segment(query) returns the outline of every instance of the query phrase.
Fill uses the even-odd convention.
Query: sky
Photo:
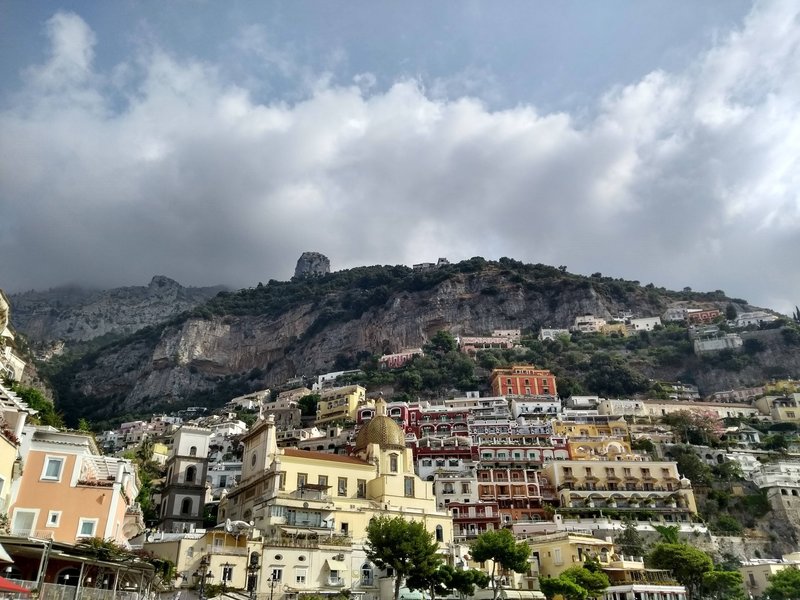
[[[207,2],[203,1],[29,2],[0,2],[0,287],[11,293],[72,283],[103,287],[146,284],[157,273],[189,285],[251,286],[273,279],[288,279],[302,251],[326,253],[334,270],[370,264],[402,264],[479,256],[567,266],[570,272],[621,277],[675,289],[719,290],[788,314],[800,300],[800,8],[797,1],[680,0],[389,2]]]

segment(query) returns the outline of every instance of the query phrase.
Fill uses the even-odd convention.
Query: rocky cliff
[[[63,340],[68,344],[76,342],[86,342],[97,338],[128,335],[144,327],[160,323],[202,303],[226,288],[221,286],[200,288],[184,287],[172,279],[162,276],[154,276],[149,285],[117,288],[109,290],[90,290],[74,286],[57,288],[42,292],[32,291],[9,296],[13,307],[12,320],[17,330],[25,334],[32,343],[40,345]]]
[[[58,385],[61,407],[70,414],[91,414],[98,417],[126,413],[133,414],[193,403],[218,404],[243,391],[279,384],[288,378],[333,370],[336,358],[385,353],[423,345],[440,328],[457,335],[485,333],[497,328],[518,328],[535,333],[541,326],[568,327],[576,316],[588,313],[610,319],[624,311],[642,315],[658,315],[669,305],[687,298],[683,294],[618,280],[575,276],[545,265],[527,265],[509,260],[493,263],[475,259],[426,273],[415,273],[404,267],[368,267],[338,272],[309,280],[280,282],[232,293],[222,293],[205,304],[166,323],[147,328],[91,354],[59,373]],[[763,369],[744,373],[711,366],[691,357],[671,365],[638,364],[642,376],[686,380],[687,368],[699,376],[705,392],[763,381]],[[688,298],[695,305],[725,307],[729,301],[720,291]],[[776,365],[786,362],[784,354],[798,356],[777,341],[767,347]],[[800,367],[789,361],[784,369]]]

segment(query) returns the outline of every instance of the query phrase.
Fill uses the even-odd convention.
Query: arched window
[[[184,498],[181,503],[181,507],[180,512],[181,515],[191,515],[192,509],[192,499],[188,498]]]
[[[197,470],[195,466],[189,466],[186,471],[185,478],[185,483],[194,483],[197,474]]]
[[[196,456],[197,456],[197,447],[195,446],[191,446],[193,447],[190,447],[189,455],[193,457]]]
[[[365,586],[371,586],[373,583],[373,571],[372,566],[368,563],[364,563],[361,568],[361,584]]]
[[[397,473],[399,469],[398,462],[398,455],[394,454],[391,454],[389,458],[390,458],[390,472],[395,473]]]
[[[435,529],[435,533],[436,541],[439,542],[443,542],[443,529],[441,525],[437,525]]]

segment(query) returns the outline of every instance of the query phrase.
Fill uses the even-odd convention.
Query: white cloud
[[[108,285],[139,283],[161,272],[187,283],[248,285],[289,274],[300,251],[314,249],[328,253],[335,268],[361,264],[415,262],[448,255],[451,259],[480,255],[562,264],[577,272],[599,271],[675,287],[716,288],[786,311],[800,300],[796,255],[800,257],[800,95],[798,6],[790,1],[757,5],[740,29],[721,37],[683,73],[652,72],[639,81],[607,91],[587,120],[564,113],[541,113],[531,105],[490,111],[479,99],[426,92],[416,80],[404,80],[377,92],[373,74],[361,74],[350,87],[333,86],[327,77],[306,70],[254,28],[237,41],[241,50],[261,56],[284,75],[294,73],[308,82],[309,96],[294,103],[258,104],[251,89],[225,84],[215,65],[178,58],[156,47],[104,74],[92,69],[95,35],[78,16],[59,12],[47,25],[52,53],[46,64],[30,68],[17,100],[0,113],[0,193],[4,222],[0,244],[6,266],[3,285],[13,289],[48,286],[74,279]]]

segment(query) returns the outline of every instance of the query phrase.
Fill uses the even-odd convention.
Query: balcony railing
[[[210,554],[219,555],[244,556],[248,556],[248,549],[245,547],[223,546],[211,546],[209,552]]]

